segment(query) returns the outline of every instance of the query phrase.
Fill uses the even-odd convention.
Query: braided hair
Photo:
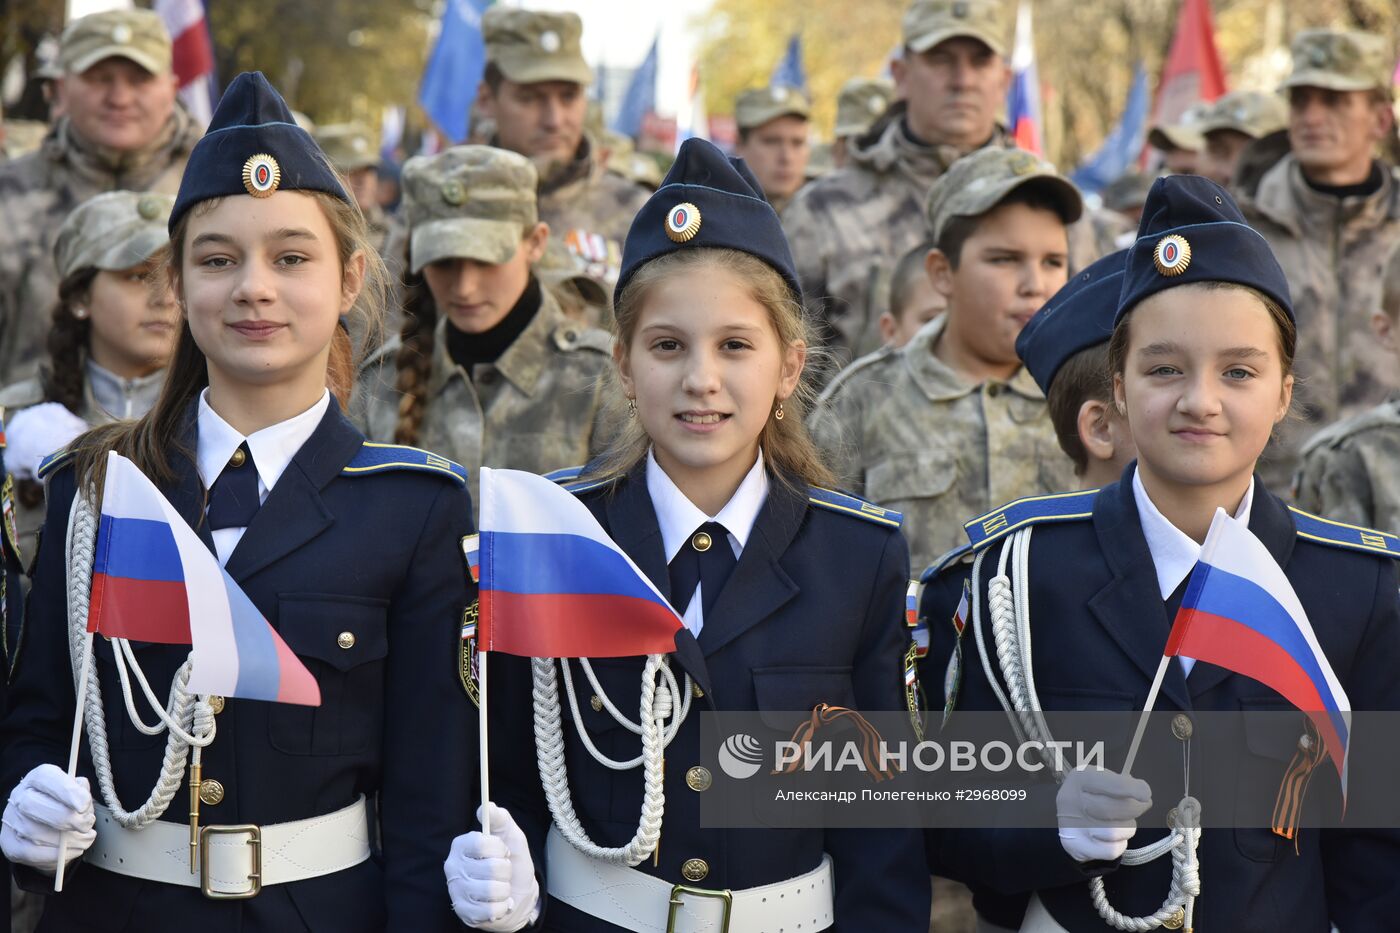
[[[404,317],[400,335],[400,346],[396,358],[396,387],[399,394],[398,418],[395,429],[395,443],[411,446],[417,445],[427,406],[427,387],[432,374],[432,362],[434,354],[434,338],[438,315],[434,301],[426,282],[421,275],[405,275]]]

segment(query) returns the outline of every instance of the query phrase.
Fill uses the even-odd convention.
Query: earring
[[[628,398],[627,403],[628,415],[631,417],[635,417],[637,412],[637,406],[634,398]]]
[[[88,313],[86,308],[76,307],[72,309],[72,313],[75,318],[81,320],[86,319]]]
[[[774,413],[775,420],[780,421],[784,420],[785,415],[783,407],[783,401],[779,400]]]

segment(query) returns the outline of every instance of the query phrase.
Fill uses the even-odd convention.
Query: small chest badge
[[[685,202],[672,208],[666,219],[666,232],[669,238],[675,242],[681,243],[688,242],[697,234],[701,226],[701,215],[699,210],[693,203]]]
[[[280,167],[273,155],[261,153],[249,157],[243,167],[242,178],[245,188],[250,195],[257,198],[268,197],[277,190],[280,183]]]
[[[1156,244],[1153,255],[1154,264],[1160,275],[1171,277],[1178,276],[1186,271],[1190,264],[1192,256],[1191,246],[1185,238],[1175,233],[1164,237]]]

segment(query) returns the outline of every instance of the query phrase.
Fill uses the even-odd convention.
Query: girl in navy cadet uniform
[[[1245,522],[1284,569],[1354,710],[1400,709],[1400,627],[1394,538],[1332,523],[1290,508],[1260,483],[1254,471],[1274,428],[1290,411],[1296,331],[1285,278],[1263,238],[1247,227],[1227,192],[1199,176],[1173,176],[1157,180],[1145,205],[1140,236],[1130,251],[1109,353],[1117,405],[1128,420],[1139,454],[1118,482],[1100,490],[1014,503],[968,524],[973,551],[928,578],[920,612],[934,629],[925,677],[947,685],[947,704],[959,710],[1142,710],[1189,576],[1217,507]],[[1130,841],[1141,847],[1165,835],[1161,826],[1134,825],[1156,795],[1176,801],[1179,790],[1104,771],[1069,771],[1053,796],[1060,829],[947,830],[928,834],[934,867],[975,886],[979,912],[1001,926],[1042,932],[1192,927],[1201,931],[1394,930],[1400,911],[1400,841],[1394,831],[1305,830],[1291,839],[1265,828],[1205,828],[1198,840],[1199,885],[1170,855],[1137,866],[1121,862]],[[1171,661],[1155,709],[1182,711],[1173,734],[1190,738],[1190,712],[1291,708],[1270,687],[1207,662]],[[1032,621],[1029,655],[1013,645],[1012,653],[1033,666],[1034,681],[992,651],[995,628]],[[967,581],[977,609],[966,628],[949,624]],[[1330,765],[1314,776],[1311,794],[1337,796],[1340,787]],[[1011,595],[1010,611],[987,609],[994,588]],[[1242,744],[1262,749],[1245,721]],[[1275,790],[1240,784],[1240,792],[1257,795]],[[1279,776],[1294,748],[1280,747]],[[1185,890],[1168,898],[1174,880]]]
[[[321,153],[261,74],[243,74],[230,85],[203,140],[195,147],[171,219],[171,273],[183,312],[181,335],[165,389],[148,417],[88,432],[47,467],[49,511],[30,604],[32,615],[4,729],[3,782],[9,792],[0,842],[30,888],[51,891],[61,831],[67,831],[69,863],[64,891],[48,896],[40,931],[426,931],[457,929],[437,871],[453,837],[469,828],[475,720],[459,676],[461,619],[470,594],[459,541],[472,527],[461,468],[412,449],[367,445],[326,388],[350,353],[341,314],[382,312],[382,268],[366,237],[365,221]],[[197,740],[214,735],[202,754],[200,871],[189,870],[187,744],[137,730],[126,713],[111,642],[96,640],[94,657],[106,727],[89,717],[77,781],[63,773],[75,703],[66,594],[78,567],[66,566],[64,540],[77,488],[101,487],[100,468],[109,449],[132,459],[158,487],[315,677],[323,700],[318,708],[199,696],[182,724]],[[173,710],[187,706],[177,675],[190,651],[185,646],[135,644],[132,652],[159,698],[170,683]]]
[[[767,929],[926,931],[931,893],[919,836],[911,830],[703,829],[699,803],[713,776],[698,763],[700,710],[808,710],[822,702],[868,710],[903,709],[903,663],[911,643],[901,616],[908,556],[895,514],[818,487],[830,480],[801,423],[811,392],[802,379],[809,345],[789,251],[776,216],[741,160],[728,160],[707,142],[692,139],[630,229],[617,290],[616,405],[632,411],[621,439],[571,485],[609,534],[672,602],[686,623],[657,687],[681,719],[658,786],[647,787],[640,767],[605,768],[599,757],[625,762],[637,755],[639,740],[608,707],[635,711],[643,658],[591,661],[600,691],[579,708],[574,723],[532,719],[530,689],[555,684],[556,662],[493,658],[493,710],[505,710],[499,732],[524,740],[496,746],[492,837],[474,833],[458,838],[445,868],[454,907],[466,923],[485,930],[644,931],[720,929],[720,900],[688,894],[667,927],[674,884],[732,893],[732,933]],[[567,764],[567,782],[541,778],[531,734]],[[637,820],[644,796],[664,790],[664,808]],[[573,809],[578,819],[550,825],[561,806]],[[587,733],[600,755],[586,748],[579,731]]]

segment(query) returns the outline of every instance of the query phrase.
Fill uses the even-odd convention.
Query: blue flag
[[[635,139],[640,136],[644,115],[655,110],[656,87],[658,67],[659,33],[643,61],[633,74],[627,88],[621,105],[613,121],[613,131]]]
[[[480,17],[492,0],[447,0],[441,21],[439,36],[425,70],[419,91],[419,103],[438,129],[454,143],[464,142],[468,134],[469,111],[485,68],[486,56]]]
[[[796,90],[807,96],[807,86],[800,35],[793,35],[788,44],[785,55],[773,71],[770,81],[770,86],[776,88],[782,87]]]
[[[1071,180],[1085,193],[1097,193],[1130,169],[1142,150],[1149,107],[1147,73],[1140,63],[1135,73],[1123,114],[1118,123],[1108,135],[1099,149],[1085,160],[1071,175]]]

